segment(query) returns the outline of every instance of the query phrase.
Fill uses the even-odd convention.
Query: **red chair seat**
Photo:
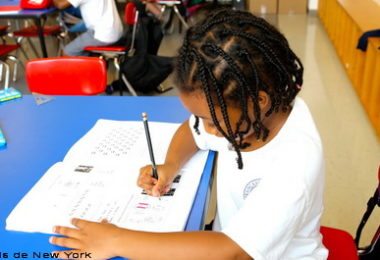
[[[83,49],[86,51],[101,52],[118,52],[123,53],[129,49],[124,46],[114,46],[110,45],[108,46],[87,46]]]
[[[11,52],[19,48],[19,45],[13,44],[2,44],[4,45],[0,45],[0,56],[2,56],[6,55]]]
[[[14,32],[14,36],[25,37],[38,37],[38,31],[37,26],[30,26]],[[58,25],[52,25],[50,26],[44,26],[43,29],[43,35],[46,36],[58,34],[61,32],[61,27]]]
[[[327,227],[321,227],[320,231],[323,237],[322,241],[325,246],[329,251],[328,260],[359,260],[356,246],[353,238],[348,232],[341,230],[333,228]]]

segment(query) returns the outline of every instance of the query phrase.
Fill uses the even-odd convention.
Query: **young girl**
[[[212,231],[165,233],[151,233],[122,229],[106,222],[97,223],[74,219],[73,224],[78,228],[56,227],[54,231],[65,237],[52,237],[50,241],[56,245],[73,248],[74,252],[91,252],[92,258],[107,258],[121,256],[136,259],[327,259],[327,251],[321,243],[320,220],[323,208],[322,200],[324,181],[324,166],[321,141],[307,106],[300,98],[295,98],[302,84],[303,67],[300,61],[290,48],[284,36],[264,20],[244,11],[223,10],[209,16],[201,23],[189,29],[179,52],[176,71],[181,102],[193,114],[189,120],[181,125],[174,136],[168,151],[165,163],[158,168],[159,180],[151,178],[151,166],[142,167],[138,184],[154,196],[159,196],[167,190],[179,169],[198,149],[211,149],[219,152],[217,182],[217,214]],[[60,257],[66,257],[62,251]]]

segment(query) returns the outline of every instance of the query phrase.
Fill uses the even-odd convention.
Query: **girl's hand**
[[[142,188],[150,195],[158,197],[169,191],[173,180],[177,171],[175,167],[174,167],[167,164],[163,165],[158,165],[157,168],[158,176],[158,180],[152,177],[152,165],[147,165],[141,168],[139,177],[137,181],[138,186]]]
[[[102,221],[101,223],[93,222],[77,219],[73,219],[72,224],[77,228],[73,228],[58,226],[54,227],[54,232],[65,237],[58,237],[54,236],[50,237],[49,242],[52,244],[63,247],[71,248],[73,250],[59,251],[53,253],[59,253],[59,258],[66,259],[108,259],[117,256],[115,246],[118,239],[121,235],[122,229],[110,224],[106,221]]]

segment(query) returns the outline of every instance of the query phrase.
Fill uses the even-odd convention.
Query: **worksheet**
[[[74,217],[93,221],[106,220],[121,227],[137,230],[161,232],[180,231],[184,229],[193,202],[208,153],[203,151],[196,154],[179,172],[168,192],[159,198],[147,195],[145,191],[136,185],[140,167],[150,163],[150,159],[144,130],[142,122],[99,120],[91,130],[75,144],[70,149],[62,162],[58,162],[51,167],[17,205],[6,220],[6,229],[17,231],[51,233],[55,225],[71,226],[70,220]],[[149,122],[153,149],[157,163],[163,162],[171,138],[178,126],[177,124]]]

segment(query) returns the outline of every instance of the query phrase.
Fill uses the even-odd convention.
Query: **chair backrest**
[[[320,230],[323,237],[322,241],[325,246],[329,251],[328,260],[358,260],[358,254],[356,246],[353,238],[348,232],[330,227],[326,227],[322,226]]]
[[[52,6],[53,2],[52,0],[42,0],[38,1],[32,0],[21,0],[20,3],[20,7],[23,9],[44,9],[49,7]]]
[[[32,93],[35,93],[51,95],[95,95],[104,92],[107,84],[107,74],[105,61],[96,57],[59,57],[55,58],[45,58],[32,60],[27,63],[26,68],[26,80],[29,88]]]
[[[129,47],[128,56],[133,56],[135,51],[134,46],[135,46],[135,42],[137,26],[138,21],[139,13],[135,4],[136,3],[130,2],[128,2],[125,7],[124,19],[126,24],[129,26],[132,26],[132,33],[131,46]]]
[[[136,23],[137,13],[137,9],[136,5],[132,2],[128,2],[125,7],[124,14],[124,20],[127,25],[132,26]]]

